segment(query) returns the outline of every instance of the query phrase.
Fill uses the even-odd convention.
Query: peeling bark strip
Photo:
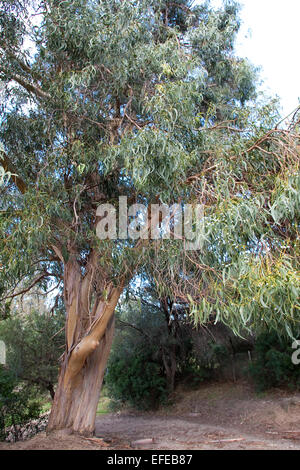
[[[67,429],[71,432],[76,432],[88,436],[93,434],[97,407],[104,374],[112,343],[114,328],[114,312],[120,296],[123,290],[123,285],[115,287],[110,283],[106,283],[105,289],[106,295],[97,297],[90,312],[90,301],[89,296],[91,284],[96,271],[97,256],[92,254],[85,276],[83,277],[75,255],[71,254],[65,265],[64,275],[65,297],[65,304],[67,313],[66,328],[66,351],[60,373],[59,380],[48,424],[47,432],[62,429]],[[60,255],[60,250],[56,247],[55,251]]]
[[[113,315],[122,290],[113,287],[108,301],[100,301],[98,306],[96,315],[97,319],[88,335],[83,338],[72,351],[68,363],[68,365],[65,376],[64,385],[66,388],[72,386],[72,380],[74,380],[79,373],[83,366],[85,361],[89,355],[97,349],[100,344],[100,341],[105,334],[109,323]]]

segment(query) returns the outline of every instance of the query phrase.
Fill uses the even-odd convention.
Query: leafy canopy
[[[174,201],[190,192],[184,183],[195,167],[203,166],[208,158],[206,139],[201,131],[205,124],[231,118],[255,93],[255,71],[243,60],[233,56],[234,39],[239,26],[238,8],[234,2],[226,2],[225,8],[214,12],[206,2],[193,8],[187,1],[179,2],[143,0],[137,1],[97,1],[75,0],[69,1],[13,2],[6,0],[1,3],[0,78],[4,86],[5,99],[2,104],[0,139],[4,149],[2,153],[3,167],[17,175],[1,193],[1,292],[13,291],[22,278],[29,288],[32,282],[47,282],[61,276],[60,261],[52,246],[58,247],[65,262],[74,251],[84,271],[89,254],[96,247],[102,255],[100,261],[107,277],[114,278],[126,269],[130,272],[140,257],[140,251],[129,250],[126,243],[99,242],[95,237],[96,209],[100,202],[117,203],[118,195],[127,195],[129,202]]]
[[[227,1],[222,9],[215,11],[206,3],[192,7],[188,1],[174,2],[163,0],[120,1],[46,0],[36,4],[37,20],[33,26],[32,2],[4,0],[0,15],[0,78],[4,85],[5,100],[1,108],[1,131],[3,169],[15,175],[1,191],[1,223],[0,268],[2,299],[15,294],[21,280],[25,289],[42,282],[46,288],[51,281],[62,277],[61,259],[67,261],[71,253],[75,256],[84,275],[90,254],[96,250],[99,254],[99,282],[93,288],[103,294],[102,277],[117,282],[120,276],[149,265],[161,291],[168,291],[194,305],[191,312],[195,321],[223,320],[237,329],[242,325],[252,328],[267,323],[276,328],[283,325],[289,333],[291,324],[297,326],[299,315],[299,143],[299,127],[297,113],[289,129],[272,129],[278,117],[275,102],[262,106],[255,99],[256,72],[245,60],[235,57],[233,47],[239,24],[237,4]],[[102,202],[118,204],[118,195],[128,195],[128,202],[190,202],[203,204],[205,219],[202,249],[187,253],[182,242],[172,240],[141,247],[137,242],[97,240],[95,235],[96,207]]]

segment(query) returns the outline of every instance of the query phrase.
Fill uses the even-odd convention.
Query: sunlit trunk
[[[55,395],[47,430],[49,432],[60,429],[65,429],[71,432],[77,432],[87,436],[93,434],[94,430],[96,413],[104,374],[112,342],[114,329],[114,319],[112,318],[107,328],[106,332],[99,345],[89,356],[81,370],[68,386],[66,382],[68,363],[67,358],[61,369],[59,380]]]
[[[64,430],[85,435],[90,435],[94,432],[96,412],[105,370],[111,347],[114,330],[114,312],[122,291],[122,287],[115,287],[110,283],[106,283],[105,293],[96,297],[90,311],[90,289],[94,271],[93,265],[83,278],[79,266],[74,257],[65,264],[65,303],[67,315],[66,326],[66,350],[60,372],[59,379],[49,420],[47,431]]]

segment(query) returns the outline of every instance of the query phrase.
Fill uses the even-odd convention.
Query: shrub
[[[291,358],[294,351],[291,346],[293,341],[289,338],[280,337],[274,330],[270,332],[265,332],[259,335],[255,344],[254,355],[254,360],[250,366],[250,373],[255,383],[258,390],[261,391],[274,387],[287,386],[292,389],[300,389],[300,365],[293,365]]]
[[[54,315],[50,315],[46,312],[31,311],[29,315],[15,314],[0,322],[0,339],[4,340],[7,347],[7,363],[19,380],[34,388],[38,387],[41,393],[50,392],[51,398],[54,398],[54,385],[57,379],[59,364],[59,360],[65,340],[63,326],[65,320],[63,311],[57,310]]]
[[[17,425],[21,425],[32,419],[39,417],[41,410],[41,404],[35,397],[34,390],[17,381],[16,377],[12,374],[13,373],[2,366],[0,366],[0,440],[4,440],[6,436],[5,428],[12,426],[15,431],[14,435],[17,435],[16,430]]]
[[[163,377],[161,367],[152,360],[150,356],[142,352],[135,350],[133,354],[124,358],[114,355],[110,360],[106,376],[106,383],[108,391],[112,399],[127,403],[136,408],[146,410],[155,408],[162,403],[166,403],[167,397],[167,386],[166,379]]]
[[[191,350],[188,355],[181,374],[183,380],[188,381],[189,385],[196,388],[200,383],[216,379],[216,374],[224,365],[228,359],[228,352],[225,346],[221,344],[210,342],[208,342],[205,351],[201,358],[196,356],[194,349]]]

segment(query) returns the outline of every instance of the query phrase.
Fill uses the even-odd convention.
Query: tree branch
[[[51,95],[45,92],[39,87],[28,82],[24,79],[18,75],[13,75],[11,78],[19,84],[24,88],[30,93],[32,93],[39,98],[46,99],[51,99]]]
[[[142,335],[148,339],[150,339],[150,336],[141,329],[132,324],[125,322],[119,319],[116,320],[116,321],[125,327],[129,327],[134,329],[136,330]]]
[[[20,295],[22,295],[30,291],[40,280],[49,275],[49,273],[47,273],[43,272],[42,274],[35,279],[31,285],[18,292],[1,298],[0,301],[11,299]]]
[[[3,167],[6,172],[10,172],[12,174],[11,177],[12,181],[14,182],[21,193],[24,194],[27,190],[27,186],[25,182],[16,174],[16,171],[14,166],[10,161],[6,153],[2,151],[0,151],[0,161]]]

